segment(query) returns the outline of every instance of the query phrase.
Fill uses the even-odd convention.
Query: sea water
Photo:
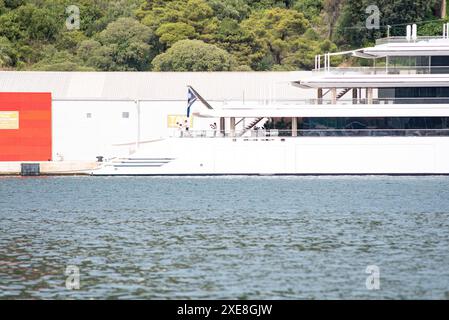
[[[76,177],[34,178],[0,178],[0,299],[327,299],[449,299],[449,177],[224,177],[218,178]]]

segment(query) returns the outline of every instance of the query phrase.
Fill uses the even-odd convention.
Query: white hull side
[[[92,175],[318,175],[345,174],[352,175],[395,174],[449,174],[449,137],[300,137],[296,138],[266,138],[248,139],[216,138],[206,139],[172,138],[153,143],[126,159],[118,159],[113,162],[106,163],[98,170],[93,171]]]

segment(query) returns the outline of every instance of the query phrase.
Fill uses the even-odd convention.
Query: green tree
[[[297,1],[302,1],[300,0],[247,0],[247,1],[251,6],[254,10],[267,9],[278,7],[276,8],[285,8],[289,9],[293,7]]]
[[[0,37],[0,68],[10,67],[14,67],[17,62],[17,56],[18,54],[16,50],[10,41],[5,37]]]
[[[75,53],[79,46],[83,41],[88,39],[83,32],[77,30],[73,30],[71,31],[67,31],[61,32],[55,44],[56,48],[60,50],[67,50],[72,53]]]
[[[264,70],[274,65],[281,65],[284,59],[289,53],[292,43],[304,34],[310,24],[303,14],[294,10],[275,8],[255,12],[247,19],[242,21],[241,25],[244,30],[251,33],[252,36],[257,39],[258,45],[253,51],[258,53],[256,60],[251,62],[253,69]]]
[[[432,21],[424,23],[418,26],[418,35],[421,36],[439,36],[443,34],[443,23],[448,23],[449,21],[447,18],[443,20],[445,21]]]
[[[174,23],[164,23],[157,29],[155,33],[158,37],[160,43],[167,47],[171,46],[178,41],[188,39],[193,39],[199,35],[195,32],[195,28],[183,22],[176,22]]]
[[[78,58],[67,51],[58,51],[54,46],[50,45],[44,48],[43,57],[39,62],[33,65],[32,70],[41,71],[93,71],[95,69],[84,66],[82,62]]]
[[[251,32],[241,27],[238,21],[229,18],[225,18],[220,24],[211,42],[221,48],[232,54],[235,58],[238,65],[242,68],[245,66],[250,69],[254,61],[259,61],[263,58],[263,54],[261,54],[261,47]]]
[[[233,20],[240,21],[248,17],[250,11],[250,7],[247,2],[248,1],[242,0],[207,0],[210,6],[214,12],[214,16],[221,20],[228,18]]]
[[[335,36],[335,40],[340,46],[347,47],[357,47],[369,45],[373,43],[375,39],[386,35],[386,26],[391,25],[391,35],[405,35],[405,24],[418,23],[423,21],[436,19],[433,15],[437,0],[345,0],[343,5],[341,14],[338,20]],[[377,5],[380,10],[380,30],[368,30],[364,24],[369,14],[366,13],[366,8],[370,5]]]
[[[324,0],[299,0],[301,1],[296,1],[293,7],[295,9],[303,13],[308,20],[311,21],[317,18],[320,18],[321,13],[323,9],[323,4]]]
[[[90,39],[82,42],[78,48],[77,53],[79,57],[86,65],[101,71],[115,70],[120,69],[114,59],[114,52],[112,48],[107,46],[102,46],[100,42]]]
[[[190,0],[186,1],[172,0],[165,2],[155,2],[150,6],[151,10],[147,11],[142,9],[138,14],[141,18],[143,24],[149,27],[154,31],[159,28],[162,24],[167,23],[183,22],[194,27],[197,32],[201,33],[207,27],[214,15],[214,11],[205,0]]]
[[[27,34],[25,28],[18,22],[19,18],[16,12],[10,12],[0,15],[0,36],[3,36],[7,38],[11,41],[19,41],[27,38]]]
[[[205,0],[192,0],[184,1],[176,0],[162,1],[154,0],[145,3],[142,9],[137,14],[143,24],[149,27],[155,35],[160,33],[160,37],[171,38],[175,38],[180,35],[179,29],[175,32],[171,31],[168,35],[160,29],[164,25],[168,24],[173,30],[173,23],[183,23],[189,26],[188,33],[190,38],[194,38],[210,42],[218,26],[218,18],[214,17],[214,11]],[[167,47],[167,39],[160,40],[158,36],[152,42],[154,48],[160,53],[164,51]],[[193,34],[191,28],[195,29]]]
[[[141,0],[118,0],[114,1],[102,0],[98,0],[94,1],[90,0],[85,0],[81,4],[80,9],[81,29],[86,35],[91,36],[102,31],[111,23],[121,18],[136,18],[135,13],[139,7]]]
[[[28,41],[43,41],[47,42],[55,40],[63,25],[59,23],[55,12],[47,9],[42,9],[30,4],[18,8],[0,16],[0,36],[4,36],[13,41],[27,40]]]
[[[337,51],[337,46],[329,40],[319,41],[321,40],[313,40],[309,38],[304,37],[295,40],[292,44],[290,54],[287,55],[283,62],[283,65],[290,69],[298,70],[296,69],[311,70],[314,66],[315,60],[315,56],[319,54]],[[342,57],[334,57],[332,60],[333,65],[337,65],[342,62]]]
[[[335,26],[340,15],[340,12],[342,7],[345,0],[324,0],[323,7],[323,8],[325,12],[325,19],[328,25],[328,39],[332,39],[334,31]]]
[[[371,45],[375,38],[385,36],[387,24],[392,26],[391,35],[405,35],[405,24],[417,22],[419,35],[438,35],[442,33],[441,21],[425,22],[438,19],[444,10],[443,0],[76,0],[0,0],[0,33],[1,67],[24,70],[33,68],[75,70],[87,67],[97,70],[125,70],[134,71],[149,70],[154,57],[167,53],[164,57],[172,55],[171,47],[185,40],[200,40],[216,49],[222,49],[221,54],[232,63],[231,70],[287,70],[308,69],[314,66],[314,54],[337,50],[333,42],[337,43],[341,49]],[[368,5],[376,4],[381,12],[381,30],[367,30],[365,24],[368,15],[365,11]],[[80,8],[80,30],[68,30],[65,25],[67,17],[66,8],[74,4]],[[334,63],[340,62],[335,58]]]
[[[154,71],[229,71],[233,68],[234,64],[232,56],[224,50],[214,45],[207,44],[199,40],[182,40],[175,44],[164,53],[157,56],[152,62]]]
[[[3,0],[4,6],[7,8],[11,9],[15,9],[22,5],[23,5],[27,2],[24,0]]]
[[[36,40],[51,41],[55,40],[62,27],[54,11],[48,9],[44,9],[38,8],[33,5],[27,5],[19,8],[17,12],[21,26],[26,28],[28,35],[31,40]]]
[[[107,28],[96,36],[96,42],[88,41],[90,42],[83,41],[80,45],[79,51],[86,63],[90,66],[101,70],[114,71],[139,71],[148,70],[151,60],[155,56],[149,43],[152,36],[151,30],[137,21],[131,18],[121,18],[107,26]],[[86,56],[86,52],[90,47],[90,57]]]

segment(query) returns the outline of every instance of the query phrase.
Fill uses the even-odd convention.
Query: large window
[[[379,88],[378,95],[379,99],[386,98],[395,98],[394,103],[408,104],[409,103],[430,103],[434,104],[439,103],[449,104],[449,86],[445,87],[414,87],[404,88],[400,87],[396,88]],[[419,56],[415,57],[389,57],[389,66],[391,73],[395,72],[399,74],[404,67],[406,70],[410,69],[418,74],[449,74],[449,56]]]
[[[349,129],[449,129],[449,117],[380,117],[378,118],[304,118],[300,123],[300,129]]]
[[[411,88],[382,88],[378,90],[378,95],[379,101],[385,100],[386,103],[390,103],[391,99],[395,104],[449,104],[449,87],[419,87],[415,88],[409,87]]]
[[[304,118],[300,121],[298,126],[300,135],[311,136],[398,136],[449,136],[449,117],[380,117],[378,118]]]

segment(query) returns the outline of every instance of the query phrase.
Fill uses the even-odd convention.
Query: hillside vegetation
[[[441,14],[441,1],[437,0],[187,0],[77,0],[0,0],[0,68],[4,70],[90,71],[231,71],[300,70],[313,68],[315,54],[371,44],[376,37],[385,36],[387,25],[392,25],[391,35],[403,35],[405,23],[438,20]],[[366,7],[373,4],[377,4],[381,12],[379,30],[366,30],[365,23],[367,18]],[[419,23],[419,32],[441,34],[442,21]],[[71,5],[79,7],[79,25],[76,11],[66,9]]]

